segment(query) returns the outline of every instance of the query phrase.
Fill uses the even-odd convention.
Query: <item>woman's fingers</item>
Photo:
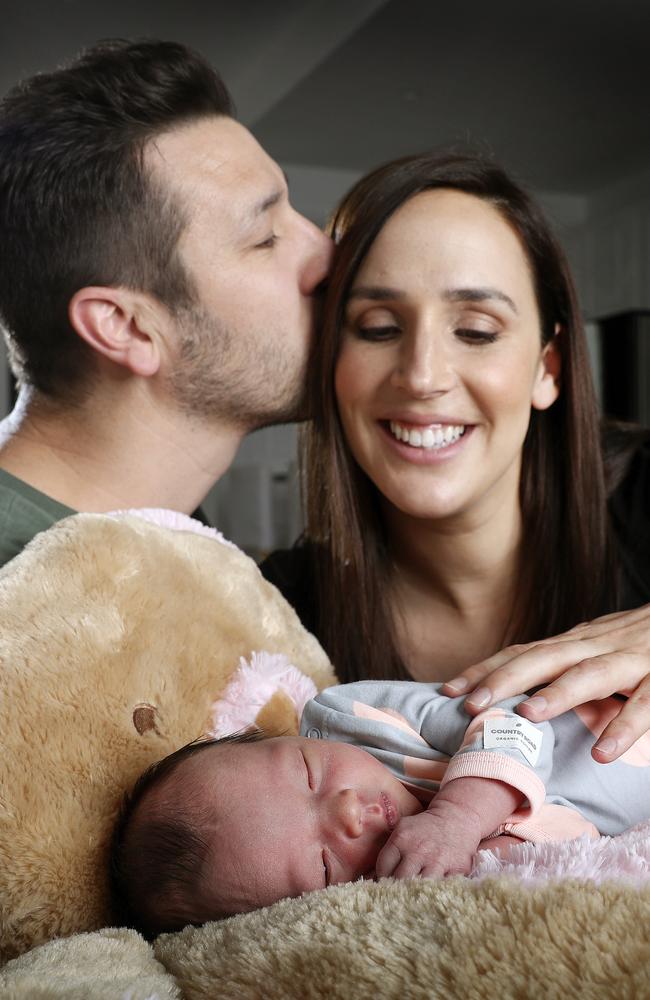
[[[534,687],[551,682],[562,675],[565,671],[590,654],[590,649],[580,640],[560,642],[556,641],[541,643],[523,647],[510,647],[508,660],[504,658],[501,664],[492,670],[488,680],[469,694],[465,701],[465,707],[471,715],[483,710],[491,704],[524,692]]]
[[[638,653],[647,655],[648,665],[642,676],[650,672],[650,606],[646,605],[637,609],[609,614],[591,622],[580,623],[568,632],[534,643],[509,646],[477,664],[473,665],[443,686],[442,692],[451,697],[471,693],[466,703],[469,712],[476,713],[494,701],[517,694],[553,680],[569,667],[609,652]],[[617,681],[613,690],[625,689],[629,684]]]
[[[650,728],[650,604],[634,610],[614,613],[591,622],[581,623],[567,633],[535,643],[509,647],[472,666],[442,687],[442,691],[450,696],[466,694],[464,705],[473,716],[492,704],[537,688],[532,697],[520,703],[517,711],[534,722],[545,721],[587,702],[606,698],[615,693],[632,692],[601,735],[592,751],[594,759],[602,763],[615,760]]]
[[[597,762],[604,763],[612,762],[624,753],[642,736],[650,729],[650,678],[646,677],[626,701],[621,702],[621,708],[617,716],[610,722],[597,741],[592,750],[592,755]]]
[[[647,657],[631,653],[607,653],[590,657],[568,668],[546,687],[536,691],[534,695],[517,706],[517,711],[534,722],[550,719],[586,702],[608,698],[622,689],[635,688],[649,670]]]
[[[468,668],[456,677],[444,683],[441,692],[449,697],[455,697],[477,688],[483,679],[508,662],[519,652],[529,648],[528,645],[507,647],[488,658]]]

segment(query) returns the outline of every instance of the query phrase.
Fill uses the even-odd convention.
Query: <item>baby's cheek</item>
[[[430,760],[406,756],[403,759],[403,768],[405,777],[409,778],[426,780],[437,783],[441,782],[444,776],[448,766],[449,758],[442,760]]]

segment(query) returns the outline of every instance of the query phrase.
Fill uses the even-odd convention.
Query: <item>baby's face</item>
[[[346,744],[294,737],[284,737],[208,751],[196,757],[206,806],[213,800],[215,815],[219,817],[212,832],[213,850],[212,874],[217,895],[233,900],[232,912],[243,912],[332,884],[345,883],[373,872],[377,855],[401,817],[422,811],[421,803],[382,765],[363,750]]]

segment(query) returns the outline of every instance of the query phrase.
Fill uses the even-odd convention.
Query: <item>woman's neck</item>
[[[518,591],[522,527],[519,506],[516,501],[508,510],[502,508],[488,516],[433,522],[408,517],[393,508],[386,511],[391,563],[391,602],[394,609],[400,652],[415,679],[443,680],[497,650],[507,643]]]

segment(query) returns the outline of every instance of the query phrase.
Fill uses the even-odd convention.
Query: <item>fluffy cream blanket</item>
[[[472,879],[368,883],[329,888],[252,913],[161,937],[151,946],[131,930],[111,929],[48,943],[9,963],[0,973],[0,996],[9,1000],[178,1000],[347,1000],[354,997],[372,997],[376,1000],[494,1000],[498,998],[592,998],[596,1000],[637,1000],[650,996],[650,823],[616,838],[515,848],[512,860],[502,867],[487,851],[479,854]]]

